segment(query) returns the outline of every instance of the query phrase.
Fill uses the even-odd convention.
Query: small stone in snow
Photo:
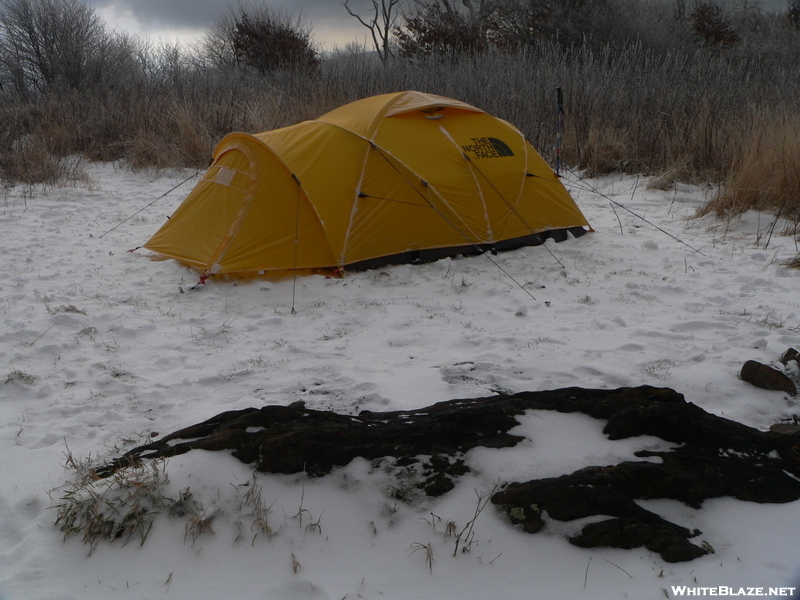
[[[794,397],[797,393],[796,384],[783,373],[773,368],[753,360],[748,360],[743,366],[740,374],[741,379],[763,389],[786,392]]]
[[[781,361],[784,365],[788,365],[791,360],[799,364],[800,364],[800,353],[794,348],[790,348],[781,356]]]

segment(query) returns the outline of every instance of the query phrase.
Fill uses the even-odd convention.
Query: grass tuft
[[[422,550],[425,554],[425,560],[426,564],[429,568],[429,570],[432,574],[432,566],[434,561],[432,544],[423,544],[419,542],[413,542],[409,550],[409,554],[413,554]]]
[[[100,542],[120,540],[127,544],[131,539],[137,539],[143,545],[151,529],[155,516],[166,507],[177,502],[165,495],[165,487],[169,479],[165,471],[166,461],[151,461],[134,465],[117,471],[110,477],[101,480],[94,474],[98,462],[90,458],[77,460],[67,449],[65,468],[72,471],[72,478],[63,486],[50,492],[58,494],[58,500],[51,506],[57,510],[56,524],[66,539],[77,534],[90,547],[90,555]]]
[[[255,472],[249,488],[242,501],[242,507],[249,507],[252,520],[251,531],[255,531],[251,544],[254,545],[259,533],[265,534],[269,540],[275,533],[269,523],[269,514],[275,501],[268,505],[263,501],[262,494],[263,490],[262,486],[257,483],[257,474]]]
[[[14,382],[18,382],[26,384],[33,384],[36,380],[35,376],[23,371],[17,369],[13,369],[6,377],[4,383],[9,384]]]
[[[201,535],[207,533],[213,533],[213,529],[211,525],[216,513],[207,514],[204,508],[199,503],[194,503],[194,508],[195,512],[190,513],[185,526],[184,545],[189,536],[192,540],[192,548],[194,548],[197,538]]]

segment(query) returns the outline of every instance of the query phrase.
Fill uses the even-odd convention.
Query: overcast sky
[[[156,38],[187,40],[202,34],[206,28],[214,22],[233,5],[238,4],[235,0],[88,0],[89,4],[97,7],[98,13],[110,24],[131,33]],[[293,15],[301,13],[312,27],[312,35],[328,49],[336,45],[342,46],[355,40],[371,45],[371,40],[367,39],[368,31],[345,11],[342,0],[262,0],[266,4],[282,9]],[[370,0],[350,0],[349,4],[360,16],[369,17]],[[783,10],[787,8],[787,0],[760,0],[764,7]],[[740,3],[746,0],[724,0],[730,3]]]
[[[109,24],[134,34],[145,35],[152,38],[185,39],[202,34],[205,29],[213,23],[232,6],[237,4],[236,0],[229,1],[211,0],[87,0]],[[346,12],[342,0],[265,0],[264,3],[286,11],[292,15],[302,14],[312,29],[312,35],[328,49],[336,45],[342,46],[355,40],[363,42],[368,31]],[[371,4],[369,0],[349,0],[349,6],[364,17],[368,17]]]

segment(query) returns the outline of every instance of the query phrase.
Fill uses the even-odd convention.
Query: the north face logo
[[[514,156],[514,154],[508,145],[502,141],[498,139],[490,137],[482,138],[471,138],[472,144],[462,146],[462,149],[465,154],[472,154],[476,158],[492,158]]]

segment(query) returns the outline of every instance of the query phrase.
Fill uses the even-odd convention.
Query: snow
[[[683,184],[668,192],[648,189],[644,178],[613,176],[584,181],[570,173],[568,187],[596,231],[581,238],[500,254],[386,268],[333,279],[317,276],[277,281],[210,281],[192,291],[198,275],[173,261],[155,261],[146,251],[126,252],[147,240],[193,185],[194,179],[128,220],[122,221],[192,174],[187,171],[133,173],[115,164],[89,164],[89,183],[46,189],[10,188],[0,198],[0,588],[9,600],[360,598],[675,598],[673,586],[797,586],[798,504],[760,505],[724,498],[710,500],[698,511],[671,500],[643,501],[642,505],[686,527],[700,529],[715,553],[688,563],[669,564],[648,550],[579,549],[564,539],[584,523],[549,521],[544,531],[532,536],[508,525],[490,503],[476,520],[470,553],[454,553],[454,538],[445,536],[448,520],[463,528],[474,515],[479,497],[505,481],[560,475],[588,465],[613,464],[640,449],[666,449],[670,445],[653,437],[609,442],[602,433],[603,422],[581,415],[527,413],[513,432],[528,439],[513,449],[474,449],[465,457],[473,472],[442,498],[395,501],[390,493],[404,482],[360,459],[324,478],[257,475],[227,454],[196,451],[168,460],[163,492],[175,499],[186,488],[212,530],[193,535],[185,517],[158,515],[145,541],[101,541],[92,553],[77,535],[65,539],[55,523],[56,505],[72,475],[65,460],[104,456],[230,410],[304,400],[308,407],[341,411],[413,409],[448,399],[574,386],[609,388],[647,384],[672,387],[708,411],[763,429],[798,413],[797,398],[752,387],[737,376],[748,358],[775,365],[788,346],[800,347],[800,274],[781,265],[798,251],[793,238],[770,232],[771,216],[752,212],[731,220],[691,217],[713,190]],[[272,535],[258,529],[244,497],[256,484],[261,491]]]

